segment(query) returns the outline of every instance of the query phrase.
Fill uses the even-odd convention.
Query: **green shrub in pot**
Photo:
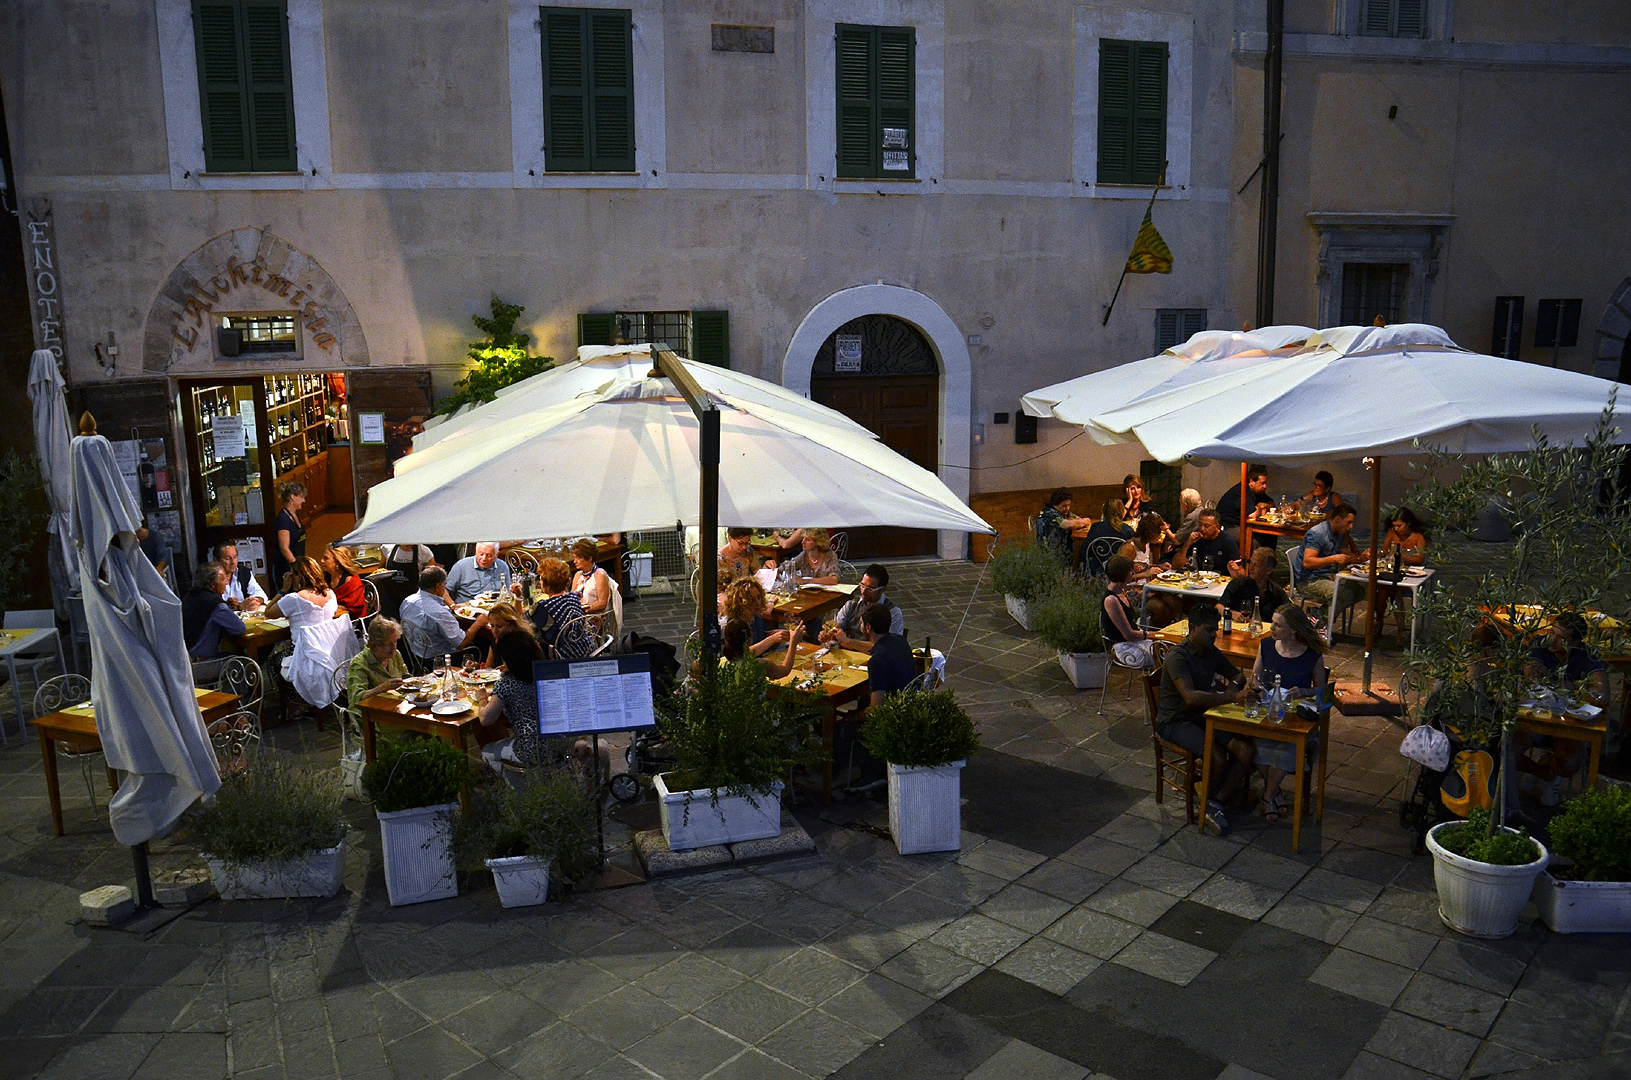
[[[265,754],[225,778],[212,804],[194,819],[190,835],[201,851],[230,868],[300,859],[338,845],[347,831],[342,810],[342,793],[331,776],[294,769],[278,755]]]
[[[376,759],[363,772],[363,786],[378,813],[386,813],[450,803],[456,800],[469,777],[469,764],[465,754],[448,742],[434,738],[401,738],[380,745]]]
[[[1064,575],[1064,569],[1056,554],[1028,539],[1003,543],[990,558],[990,569],[993,586],[999,593],[1028,603],[1042,599],[1057,587]]]
[[[1526,830],[1490,833],[1489,811],[1481,807],[1470,811],[1465,822],[1435,833],[1435,838],[1441,847],[1455,855],[1478,862],[1499,866],[1522,866],[1534,861],[1541,852]]]
[[[1093,581],[1074,575],[1068,575],[1054,590],[1045,596],[1032,612],[1034,630],[1040,640],[1058,652],[1067,654],[1101,652],[1104,646],[1101,623],[1103,612],[1104,589]]]
[[[907,767],[932,767],[966,759],[978,749],[979,740],[974,723],[949,690],[929,691],[908,690],[892,694],[868,710],[860,736],[868,752],[892,765]]]
[[[567,886],[590,879],[599,869],[599,843],[592,803],[586,794],[583,779],[570,768],[529,769],[524,787],[518,789],[495,777],[482,777],[471,793],[468,808],[456,816],[451,837],[455,859],[462,869],[477,870],[488,860],[527,856],[550,860],[554,879]]]
[[[1571,864],[1568,868],[1552,867],[1552,875],[1580,881],[1631,882],[1631,789],[1620,785],[1585,792],[1570,799],[1548,825],[1553,851]]]

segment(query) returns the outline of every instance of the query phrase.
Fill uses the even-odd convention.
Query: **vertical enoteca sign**
[[[55,355],[60,366],[64,358],[62,280],[59,265],[52,206],[47,199],[33,199],[25,206],[22,222],[24,257],[30,302],[30,310],[36,349],[48,349]]]

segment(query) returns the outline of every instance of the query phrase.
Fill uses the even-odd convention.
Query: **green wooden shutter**
[[[1185,341],[1208,328],[1208,309],[1189,309],[1179,312],[1179,324],[1178,328],[1180,335],[1177,342]]]
[[[1133,51],[1132,118],[1132,183],[1153,185],[1160,182],[1166,159],[1167,47],[1165,42],[1139,43]]]
[[[1124,184],[1132,182],[1133,159],[1132,138],[1133,99],[1132,88],[1133,43],[1106,39],[1100,39],[1098,146],[1097,182],[1103,184]]]
[[[1393,35],[1398,37],[1421,38],[1426,36],[1426,0],[1395,0]]]
[[[289,172],[297,170],[292,84],[288,47],[287,16],[284,0],[244,0],[243,17],[245,70],[249,101],[251,170],[261,172]]]
[[[544,71],[546,127],[546,171],[589,171],[591,166],[588,67],[586,56],[587,13],[580,10],[544,8],[542,18],[542,51]]]
[[[841,177],[876,177],[880,165],[876,86],[873,57],[876,35],[874,27],[839,25],[836,32],[837,162],[837,175]]]
[[[584,313],[578,315],[578,331],[579,345],[610,345],[614,343],[615,325],[615,313]]]
[[[692,311],[691,316],[691,328],[692,354],[690,358],[699,362],[728,368],[730,363],[728,311],[720,310]]]
[[[632,12],[623,11],[592,11],[588,13],[590,60],[589,90],[592,96],[592,148],[590,168],[595,171],[632,172],[635,168],[634,118],[632,72]]]
[[[915,174],[915,125],[914,121],[915,85],[915,31],[911,28],[879,27],[877,31],[877,77],[879,170],[877,175],[886,178],[912,178]],[[889,168],[889,153],[905,153],[905,168]],[[902,130],[905,134],[905,147],[890,145],[889,133]]]
[[[194,24],[206,169],[211,172],[244,172],[251,168],[249,105],[242,78],[240,8],[236,2],[206,2],[194,0]]]

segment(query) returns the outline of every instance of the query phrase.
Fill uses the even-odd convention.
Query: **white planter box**
[[[1560,933],[1631,933],[1631,882],[1605,882],[1560,880],[1544,871],[1536,880],[1532,894],[1541,918],[1553,931]]]
[[[390,903],[397,906],[451,897],[457,894],[457,882],[450,844],[452,815],[458,804],[451,803],[377,814],[381,830],[384,867]]]
[[[492,872],[502,906],[508,908],[533,906],[545,903],[548,899],[550,860],[546,858],[522,856],[485,860],[485,864]]]
[[[962,760],[935,767],[905,767],[888,764],[888,804],[890,828],[899,854],[961,850],[960,773],[966,762]]]
[[[344,841],[334,847],[313,853],[303,859],[229,867],[208,853],[203,855],[218,893],[223,900],[299,897],[332,897],[339,891],[344,865]]]
[[[1522,866],[1501,866],[1474,861],[1451,853],[1438,844],[1436,836],[1441,830],[1461,826],[1462,822],[1446,822],[1434,827],[1427,833],[1427,846],[1433,857],[1435,882],[1440,904],[1439,909],[1441,920],[1452,929],[1470,936],[1489,938],[1507,937],[1514,932],[1519,917],[1535,886],[1535,880],[1550,859],[1544,845],[1534,841],[1541,855],[1535,860]]]
[[[1033,629],[1032,623],[1031,602],[1009,595],[1004,595],[1006,609],[1020,626],[1028,631]]]
[[[1071,680],[1074,687],[1079,690],[1098,689],[1104,687],[1109,667],[1109,659],[1108,654],[1101,652],[1067,653],[1062,652],[1058,654],[1060,664]]]
[[[629,556],[629,563],[627,571],[628,583],[629,587],[642,587],[651,586],[653,579],[653,565],[654,555],[649,552],[644,553],[634,553]]]
[[[665,783],[667,773],[654,777],[654,787],[658,794],[662,831],[671,851],[683,851],[701,847],[774,837],[781,834],[781,796],[784,785],[778,781],[768,795],[720,796],[717,807],[712,804],[713,790],[671,791]]]

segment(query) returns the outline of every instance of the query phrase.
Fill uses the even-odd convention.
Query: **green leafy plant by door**
[[[554,358],[530,354],[530,335],[514,328],[525,306],[503,302],[495,293],[490,300],[490,317],[472,315],[472,321],[478,329],[488,335],[486,339],[468,344],[468,356],[472,365],[456,386],[454,393],[440,401],[434,410],[439,414],[448,414],[467,404],[480,404],[493,400],[500,389],[550,369],[554,366]]]

